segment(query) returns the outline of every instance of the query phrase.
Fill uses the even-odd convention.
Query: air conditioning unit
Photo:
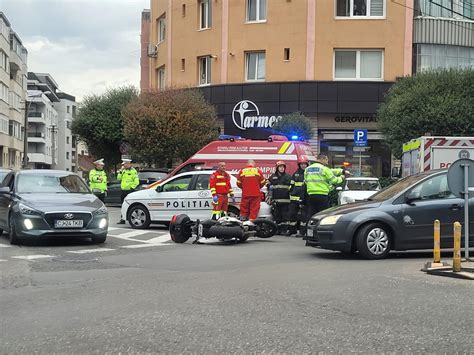
[[[157,45],[149,44],[148,47],[148,56],[151,57],[156,58],[158,55],[158,47]]]

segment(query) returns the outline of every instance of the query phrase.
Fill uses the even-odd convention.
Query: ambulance
[[[298,158],[303,157],[314,163],[316,159],[310,147],[307,143],[297,139],[291,140],[284,136],[276,135],[271,136],[266,140],[259,140],[243,139],[237,136],[231,136],[221,135],[219,140],[211,142],[200,150],[189,159],[171,172],[172,175],[201,168],[214,168],[222,161],[226,162],[226,169],[230,174],[237,175],[239,171],[247,165],[247,161],[251,159],[255,161],[257,167],[259,167],[267,179],[274,171],[276,162],[282,160],[287,164],[287,172],[292,175],[297,169],[297,164]]]
[[[427,136],[423,136],[412,140],[403,145],[402,165],[402,177],[404,177],[424,171],[435,169],[448,169],[452,163],[458,159],[467,158],[474,159],[474,137],[449,137]]]

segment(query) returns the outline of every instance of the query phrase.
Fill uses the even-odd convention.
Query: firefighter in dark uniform
[[[300,157],[298,160],[298,168],[292,176],[290,188],[290,199],[289,212],[290,220],[289,225],[290,235],[296,234],[296,237],[301,237],[305,235],[306,213],[307,215],[305,204],[306,187],[304,183],[304,172],[308,165],[308,160],[304,157]]]
[[[268,187],[271,197],[272,211],[275,221],[278,226],[280,234],[289,235],[289,215],[290,195],[289,193],[291,180],[291,176],[286,171],[286,164],[282,161],[278,161],[276,164],[276,169],[275,173],[271,175],[268,181],[269,182]]]

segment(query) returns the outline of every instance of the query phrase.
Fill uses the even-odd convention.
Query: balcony
[[[52,157],[47,155],[43,153],[28,153],[28,159],[29,163],[36,163],[51,164],[52,162]]]
[[[40,132],[28,132],[28,142],[31,143],[39,143],[46,144],[45,138],[45,134]]]
[[[10,65],[10,70],[12,71],[21,70],[23,64],[24,64],[22,60],[19,55],[15,52],[14,51],[10,51],[10,57],[9,55]]]
[[[29,112],[28,117],[28,121],[31,123],[39,123],[43,124],[47,123],[45,121],[44,113],[40,112]]]

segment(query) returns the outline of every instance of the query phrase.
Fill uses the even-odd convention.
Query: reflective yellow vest
[[[305,169],[304,178],[307,190],[308,195],[328,195],[331,190],[332,190],[332,186],[337,184],[342,183],[343,179],[342,175],[343,171],[342,169],[331,169],[320,163],[316,162]]]
[[[117,179],[122,182],[121,183],[121,190],[127,191],[135,189],[139,184],[139,183],[138,173],[135,168],[131,167],[133,168],[121,170],[118,174]]]
[[[107,176],[105,172],[106,171],[93,169],[89,172],[89,183],[90,189],[94,192],[100,191],[100,193],[104,193],[107,189]]]

